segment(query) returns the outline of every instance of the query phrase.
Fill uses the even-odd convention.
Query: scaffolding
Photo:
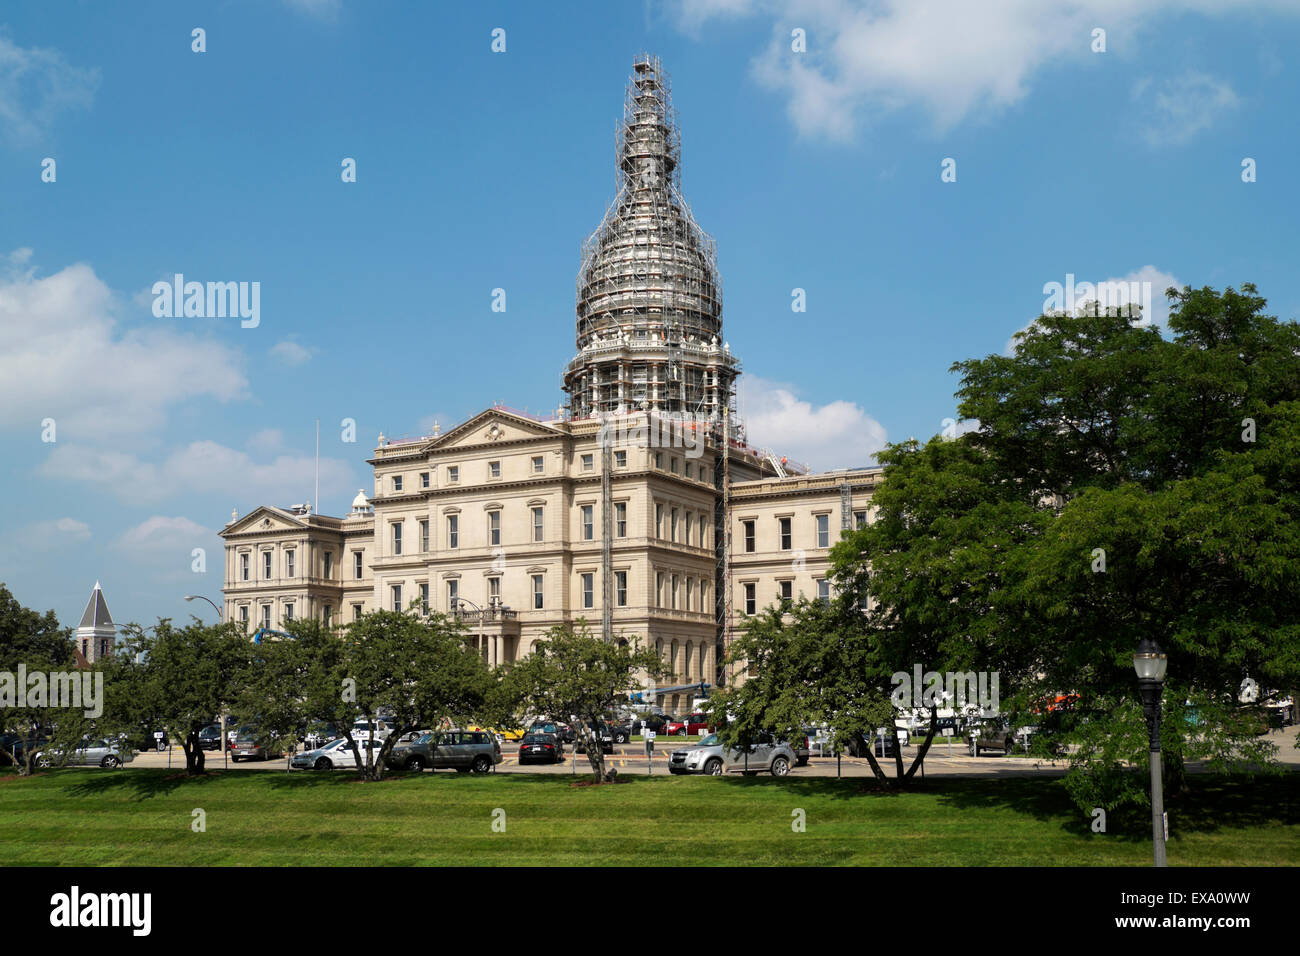
[[[650,410],[673,412],[717,423],[728,406],[734,413],[735,381],[741,366],[722,337],[722,302],[715,241],[700,228],[680,191],[680,134],[672,107],[670,82],[657,57],[642,55],[634,61],[617,138],[617,191],[599,226],[584,243],[576,287],[576,356],[565,369],[563,379],[572,418]]]

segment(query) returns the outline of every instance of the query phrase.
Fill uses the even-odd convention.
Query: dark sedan
[[[550,763],[557,763],[563,760],[564,752],[563,743],[556,734],[548,733],[530,733],[521,740],[518,756],[520,764],[537,762]]]

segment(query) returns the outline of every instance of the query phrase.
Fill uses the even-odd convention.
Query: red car
[[[683,736],[703,734],[709,732],[709,715],[702,713],[692,713],[679,720],[669,722],[666,727],[666,734]]]

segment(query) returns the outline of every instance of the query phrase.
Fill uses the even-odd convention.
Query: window
[[[402,611],[402,585],[391,585],[391,609],[394,611]]]
[[[393,492],[401,492],[403,489],[403,477],[399,475],[396,475],[392,477]]]
[[[488,590],[489,604],[498,603],[500,599],[501,587],[501,579],[498,577],[490,577],[488,580]]]
[[[294,603],[286,603],[284,609],[284,614],[283,618],[285,622],[293,621],[294,611]]]
[[[858,529],[865,527],[867,523],[867,515],[865,510],[861,511],[854,511],[853,513],[855,526]]]
[[[623,450],[618,450],[614,452],[614,463],[617,468],[624,468],[627,464],[627,453]]]
[[[664,575],[661,571],[656,574],[656,607],[663,607],[664,587]]]
[[[829,515],[825,514],[817,514],[816,519],[817,548],[825,548],[829,547]]]
[[[249,566],[249,556],[246,552],[245,553],[240,554],[240,579],[248,582],[250,573]]]
[[[671,577],[671,608],[676,609],[678,605],[678,575],[674,574]]]
[[[655,531],[656,537],[663,538],[663,504],[655,504]]]
[[[288,577],[295,577],[295,552],[292,548],[285,551],[286,557],[286,571]]]
[[[448,549],[454,549],[458,548],[459,536],[459,517],[457,514],[447,515],[448,537]]]
[[[353,551],[354,579],[361,579],[363,576],[363,552],[359,551]]]
[[[429,585],[426,583],[419,584],[421,608],[422,614],[428,615],[429,611]]]
[[[670,540],[676,543],[677,537],[678,511],[677,508],[671,508],[670,529]]]
[[[532,507],[533,529],[533,540],[541,543],[544,539],[544,509],[540,506]]]
[[[655,469],[662,469],[663,465],[663,456],[661,452],[656,451],[654,457]]]
[[[402,522],[395,522],[391,525],[392,529],[392,554],[397,555],[402,555]]]
[[[685,544],[689,546],[692,540],[692,535],[693,515],[688,512],[685,516],[685,523],[684,534]]]
[[[746,583],[743,585],[744,593],[744,613],[749,616],[753,616],[756,612],[756,583]]]
[[[621,502],[615,504],[615,524],[616,528],[615,532],[617,537],[626,537],[626,527],[627,505]]]
[[[272,555],[270,551],[265,551],[263,554],[264,579],[270,579],[272,575]]]
[[[239,608],[239,622],[246,624],[248,621],[248,606],[242,604]]]
[[[447,470],[448,483],[457,483],[459,476],[459,470],[458,466],[449,466]]]
[[[420,484],[421,488],[430,488],[430,472],[420,472]]]
[[[327,604],[323,606],[323,625],[328,628],[331,624],[332,614],[332,606]]]
[[[352,606],[353,614],[353,621],[355,622],[360,620],[362,615],[362,604],[358,603],[354,603]]]
[[[543,456],[533,456],[531,460],[532,462],[532,469],[534,474],[541,474],[544,470],[544,460]]]
[[[829,604],[830,598],[830,583],[829,579],[821,579],[817,581],[818,595],[818,600],[824,604]]]
[[[501,545],[501,529],[500,520],[501,512],[498,510],[492,510],[488,512],[488,522],[489,544],[493,546]]]
[[[594,536],[593,513],[593,505],[583,505],[581,509],[582,527],[582,536],[583,540],[593,540]]]
[[[687,578],[685,584],[685,610],[692,610],[694,582],[694,579]]]
[[[616,604],[620,607],[627,606],[627,571],[615,571]]]
[[[454,611],[457,607],[457,603],[459,599],[459,580],[454,578],[447,581],[448,607]]]
[[[332,579],[332,552],[327,551],[323,553],[323,577],[326,579]]]
[[[544,605],[544,576],[540,574],[536,574],[532,576],[533,602],[534,609],[543,609]]]
[[[791,518],[787,517],[778,518],[779,524],[780,546],[780,550],[790,550],[792,546],[791,539]]]
[[[594,607],[594,573],[585,573],[581,575],[582,604],[583,608],[590,609]]]
[[[581,466],[583,471],[592,471],[594,468],[594,458],[593,454],[583,454],[581,457]]]
[[[783,605],[790,603],[793,598],[793,582],[789,580],[779,581],[779,598]]]
[[[261,606],[262,616],[262,627],[270,629],[271,624],[271,608],[269,604]]]
[[[753,519],[742,521],[742,525],[744,542],[744,551],[747,553],[753,553],[756,547],[755,530],[756,523]]]
[[[419,522],[420,552],[429,552],[429,523],[428,519],[421,519]]]
[[[670,468],[671,472],[675,474],[678,473],[678,459],[675,457],[670,457]]]
[[[501,464],[499,460],[489,462],[489,478],[501,478]]]

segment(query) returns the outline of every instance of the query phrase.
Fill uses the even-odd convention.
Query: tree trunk
[[[907,773],[905,779],[910,781],[921,764],[928,752],[937,731],[937,707],[931,706],[930,723],[926,738],[919,750],[917,755]]]
[[[873,749],[866,737],[861,732],[857,732],[857,736],[860,748],[866,755],[875,777],[879,781],[889,785],[890,781],[878,763],[875,758]]]
[[[182,745],[186,762],[186,773],[190,776],[202,775],[205,771],[205,755],[200,743],[198,731],[191,729],[184,739]]]
[[[586,746],[587,756],[593,772],[597,781],[603,781],[605,776],[604,757],[600,742],[598,733],[594,728],[594,724],[583,721],[582,732],[587,741]]]

